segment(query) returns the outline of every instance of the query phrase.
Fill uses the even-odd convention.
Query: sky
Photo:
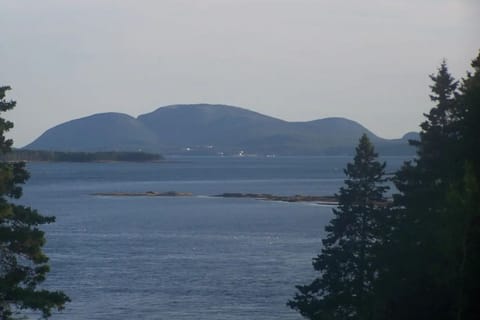
[[[47,129],[63,122],[101,112],[119,112],[137,116],[169,104],[210,103],[239,106],[288,121],[305,121],[328,117],[345,117],[359,122],[382,138],[397,138],[409,131],[417,130],[423,116],[433,105],[428,99],[430,80],[428,75],[434,73],[444,57],[454,77],[463,77],[480,48],[480,0],[166,0],[0,0],[0,85],[11,85],[7,98],[17,100],[17,108],[3,115],[16,124],[10,135],[18,148],[32,141]]]

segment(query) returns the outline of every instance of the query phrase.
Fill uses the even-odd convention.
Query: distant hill
[[[158,139],[152,132],[136,119],[128,115],[119,113],[102,113],[75,120],[69,121],[49,129],[33,142],[23,149],[40,150],[67,151],[129,151],[154,150],[158,144]]]
[[[266,155],[270,154],[283,155],[331,155],[352,154],[360,136],[365,132],[377,147],[379,152],[386,155],[397,154],[413,154],[413,149],[406,143],[411,133],[400,139],[390,140],[380,138],[358,123],[344,118],[329,118],[305,122],[288,122],[241,108],[223,105],[196,104],[198,105],[175,105],[162,107],[150,113],[134,118],[128,115],[117,113],[104,113],[70,121],[51,128],[24,149],[66,151],[143,151],[167,154],[232,155],[240,153]]]
[[[407,140],[419,140],[420,138],[420,134],[417,132],[409,132],[405,134],[402,138],[402,139]]]

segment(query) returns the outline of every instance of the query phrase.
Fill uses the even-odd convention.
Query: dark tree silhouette
[[[54,292],[37,288],[45,279],[49,271],[48,258],[41,249],[45,242],[44,232],[39,229],[40,225],[54,222],[55,218],[40,215],[37,211],[31,208],[11,203],[8,199],[17,199],[21,197],[22,191],[21,185],[30,177],[23,162],[0,162],[0,319],[7,320],[20,318],[23,309],[40,312],[43,318],[48,318],[51,314],[52,309],[62,309],[69,298],[62,292],[56,291]],[[13,127],[13,123],[0,117],[0,153],[4,154],[10,151],[13,141],[5,137],[5,133]],[[15,102],[5,100],[5,92],[11,88],[5,86],[0,88],[0,112],[8,111],[15,107]]]
[[[463,188],[458,191],[460,202],[457,207],[464,214],[463,234],[461,246],[460,277],[460,283],[457,319],[475,319],[480,313],[480,218],[480,96],[480,51],[472,63],[473,72],[468,72],[460,87],[460,94],[458,99],[463,113],[462,139],[463,153],[467,161]]]
[[[314,261],[315,268],[322,274],[309,285],[298,287],[299,293],[288,304],[309,319],[364,319],[401,320],[405,319],[468,320],[478,319],[480,314],[480,91],[480,54],[472,63],[473,70],[459,83],[450,75],[446,63],[442,63],[435,74],[429,77],[433,80],[431,99],[436,105],[425,115],[426,119],[421,125],[420,140],[411,142],[417,149],[417,157],[412,161],[406,162],[396,174],[393,180],[398,191],[391,206],[382,212],[381,206],[371,207],[364,205],[382,195],[381,178],[382,167],[376,164],[368,171],[369,166],[360,166],[358,159],[362,158],[362,141],[357,151],[355,161],[345,170],[349,178],[339,194],[340,204],[331,223],[327,228],[328,233],[322,252]],[[357,171],[368,177],[372,172],[370,189],[359,187]],[[362,222],[365,217],[369,229],[363,229]],[[371,190],[373,198],[361,190]],[[364,237],[363,230],[369,235]]]
[[[305,317],[309,319],[370,319],[373,313],[374,305],[373,287],[379,271],[376,266],[377,254],[383,242],[381,229],[384,228],[384,212],[386,204],[384,194],[387,189],[384,176],[385,163],[379,162],[373,146],[365,134],[360,140],[353,163],[349,163],[345,171],[346,177],[345,186],[341,188],[337,196],[339,200],[338,208],[333,210],[335,216],[326,227],[327,237],[323,241],[323,248],[320,255],[313,259],[313,266],[321,275],[310,284],[303,286],[297,286],[298,292],[292,301],[287,302],[289,306],[297,310]]]
[[[475,74],[469,74],[457,91],[458,84],[449,73],[445,62],[441,64],[436,74],[431,76],[433,82],[431,100],[436,104],[426,116],[426,120],[421,126],[420,140],[412,142],[417,148],[417,158],[412,162],[408,162],[398,171],[394,180],[399,193],[394,197],[395,209],[392,215],[392,227],[394,231],[387,251],[391,253],[389,260],[389,267],[382,280],[388,285],[383,292],[386,319],[476,319],[474,315],[478,316],[479,278],[474,269],[480,268],[478,254],[480,246],[478,175],[479,162],[477,157],[479,148],[478,141],[479,106],[478,57]]]

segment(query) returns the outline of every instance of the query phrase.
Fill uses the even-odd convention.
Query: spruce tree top
[[[373,146],[365,133],[360,139],[353,162],[348,164],[345,170],[346,177],[345,186],[341,188],[337,195],[339,203],[337,208],[333,210],[334,217],[325,228],[327,235],[323,242],[323,247],[320,255],[313,259],[313,265],[320,275],[310,284],[303,286],[297,286],[298,292],[288,304],[291,308],[298,310],[303,316],[309,319],[368,319],[373,312],[372,289],[378,270],[374,262],[379,247],[383,244],[384,240],[381,235],[385,203],[384,193],[388,187],[384,185],[385,180],[384,175],[385,163],[379,162]]]

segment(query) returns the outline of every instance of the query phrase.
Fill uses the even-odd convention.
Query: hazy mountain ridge
[[[96,114],[82,118],[69,121],[61,124],[49,129],[33,142],[23,149],[28,149],[60,151],[137,151],[143,149],[150,149],[158,144],[158,139],[152,132],[136,119],[126,114],[112,112]]]
[[[414,149],[408,146],[407,139],[412,137],[412,133],[406,134],[404,138],[392,140],[380,138],[357,122],[343,118],[327,118],[304,122],[290,122],[268,116],[242,108],[223,105],[196,104],[198,105],[176,105],[161,107],[152,112],[135,117],[120,113],[101,113],[63,123],[50,129],[24,148],[42,150],[71,151],[137,151],[158,152],[166,154],[237,154],[242,151],[246,154],[309,155],[321,155],[352,154],[360,136],[365,132],[381,152],[387,154],[412,154]]]

